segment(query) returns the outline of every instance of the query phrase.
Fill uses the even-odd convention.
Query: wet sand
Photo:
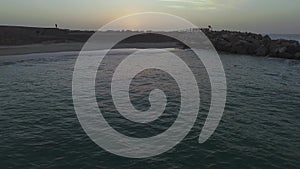
[[[63,43],[45,44],[36,44],[28,45],[10,46],[0,46],[0,56],[7,55],[18,55],[36,53],[48,53],[53,52],[72,51],[80,51],[84,43],[77,42],[73,42],[71,43]]]

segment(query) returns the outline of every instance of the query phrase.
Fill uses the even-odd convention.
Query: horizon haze
[[[68,0],[61,1],[57,0],[48,1],[42,0],[29,0],[25,1],[9,0],[2,0],[0,9],[0,25],[14,25],[23,26],[46,27],[54,27],[55,23],[61,28],[88,30],[96,30],[107,23],[120,17],[140,12],[162,12],[172,14],[186,19],[199,27],[205,27],[208,25],[212,25],[214,29],[219,30],[224,29],[242,31],[247,31],[261,33],[298,34],[300,34],[300,23],[298,17],[300,14],[300,2],[295,0],[266,0],[262,1],[256,0],[155,0],[151,1],[143,0],[114,0],[110,1],[98,0],[86,0],[88,1]],[[138,29],[136,23],[132,22],[132,30]],[[149,24],[147,20],[142,23],[138,25]]]

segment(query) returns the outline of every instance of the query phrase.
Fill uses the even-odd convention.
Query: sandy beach
[[[28,45],[10,46],[0,46],[0,56],[9,55],[18,55],[36,53],[46,53],[53,52],[72,51],[80,51],[84,43],[77,42],[73,42],[71,43],[64,43],[46,44],[36,44]]]

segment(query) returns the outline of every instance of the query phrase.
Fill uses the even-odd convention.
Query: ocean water
[[[298,34],[270,34],[270,37],[273,39],[284,39],[291,40],[295,40],[299,42],[300,42],[300,35]]]
[[[78,52],[65,52],[61,53],[36,54],[19,56],[0,56],[0,168],[39,168],[43,169],[52,168],[229,168],[233,169],[248,168],[300,168],[300,61],[260,57],[220,54],[226,74],[228,91],[226,105],[223,117],[216,131],[208,141],[202,144],[198,144],[198,137],[209,106],[209,89],[208,80],[204,73],[198,72],[201,95],[202,99],[200,115],[191,131],[182,142],[167,152],[157,156],[143,159],[132,159],[117,156],[106,151],[96,145],[84,132],[76,116],[73,105],[72,94],[72,74]],[[107,118],[117,130],[131,136],[145,137],[163,132],[176,118],[176,114],[170,114],[159,123],[147,127],[131,123],[123,123],[124,119],[114,116],[113,106],[105,101],[110,97],[103,94],[99,96],[99,92],[108,90],[109,86],[101,84],[97,79],[97,99],[100,107],[105,108],[108,113]],[[157,85],[167,90],[172,94],[173,88],[167,87],[174,82],[166,75],[159,76],[159,72],[154,71],[139,75],[142,80],[134,82],[132,92],[132,101],[138,109],[145,110],[150,106],[142,89],[148,89],[153,85]],[[180,103],[177,98],[178,92],[169,98],[173,101],[168,109],[176,112]],[[119,57],[123,56],[126,51],[125,49],[115,53],[110,62],[115,63]],[[178,51],[178,55],[189,57],[189,51]],[[101,77],[111,74],[109,70],[103,69]],[[203,70],[203,66],[191,65],[194,69]],[[144,83],[146,80],[154,80],[156,83]]]

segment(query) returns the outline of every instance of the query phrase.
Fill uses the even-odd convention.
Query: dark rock
[[[248,42],[244,40],[239,40],[241,41],[238,41],[234,43],[233,43],[232,47],[230,51],[233,53],[240,54],[248,54],[248,47],[249,43]]]
[[[255,52],[256,55],[259,56],[267,56],[268,52],[268,49],[264,46],[260,46]]]
[[[269,46],[269,52],[270,56],[278,57],[280,52],[281,53],[286,52],[283,50],[285,49],[281,49],[282,47],[280,46],[280,42],[277,40],[273,41],[272,40]],[[279,51],[281,50],[281,52]]]
[[[264,37],[263,35],[263,39],[269,41],[271,41],[271,39],[269,35],[265,35]]]
[[[236,54],[243,54],[250,55],[265,56],[285,58],[291,59],[294,58],[300,59],[299,52],[300,54],[300,46],[298,41],[281,39],[276,40],[272,40],[268,35],[263,35],[246,32],[239,32],[227,31],[223,30],[221,31],[206,31],[204,32],[211,41],[217,50],[220,51],[228,52]]]
[[[279,47],[277,50],[279,54],[281,54],[286,53],[287,49],[287,47],[283,46],[285,47]]]
[[[227,41],[230,41],[230,37],[232,37],[228,34],[225,34],[221,35],[222,38]]]
[[[279,54],[280,58],[294,59],[292,58],[294,58],[292,54],[288,53],[284,52],[286,53],[281,53]]]
[[[265,46],[269,46],[269,45],[271,42],[271,38],[267,35],[265,35],[262,40],[262,42]]]
[[[217,40],[212,44],[214,44],[216,49],[221,51],[228,52],[229,52],[230,47],[231,49],[231,44],[224,40]]]
[[[298,53],[295,54],[295,59],[300,59],[300,52]]]
[[[300,46],[297,46],[296,49],[296,53],[300,53]]]
[[[287,47],[287,52],[293,54],[297,52],[297,46],[293,45]]]

